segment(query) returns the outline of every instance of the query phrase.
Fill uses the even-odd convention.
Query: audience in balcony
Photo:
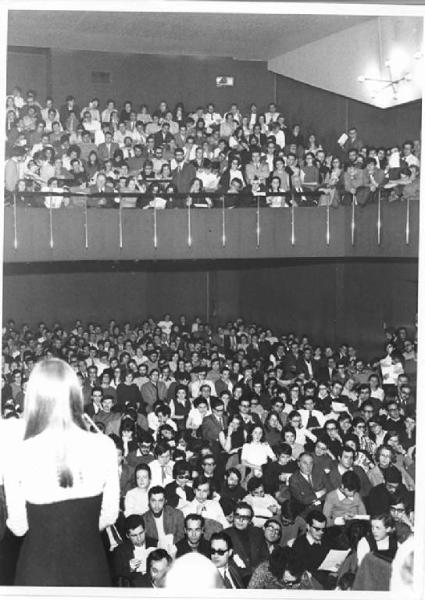
[[[48,96],[43,107],[37,102],[35,91],[29,90],[25,99],[17,86],[6,100],[6,148],[5,181],[6,199],[10,201],[21,179],[19,200],[34,206],[45,206],[44,202],[35,202],[24,192],[41,191],[41,184],[50,186],[53,179],[58,180],[55,185],[67,192],[86,192],[95,184],[98,173],[106,175],[108,185],[124,194],[133,191],[148,196],[142,201],[126,203],[123,199],[94,206],[126,206],[186,207],[191,204],[186,197],[198,177],[203,183],[202,194],[211,193],[207,200],[195,204],[204,207],[222,206],[222,194],[239,194],[244,200],[237,202],[227,198],[228,207],[255,205],[259,194],[268,198],[264,205],[274,207],[329,205],[335,207],[353,202],[361,206],[376,202],[379,195],[390,201],[419,200],[420,143],[410,140],[388,149],[365,145],[354,126],[335,145],[335,156],[322,146],[314,133],[304,134],[299,123],[288,126],[275,103],[271,103],[265,113],[260,113],[255,105],[251,105],[249,114],[243,114],[236,103],[222,116],[211,102],[190,112],[179,104],[173,113],[163,100],[153,112],[143,103],[137,114],[131,102],[127,100],[120,111],[114,99],[109,98],[103,111],[97,98],[92,98],[81,111],[73,96],[68,96],[63,105],[57,108],[53,99]],[[154,196],[148,189],[152,180],[172,182],[177,188],[163,191],[168,195],[177,192],[177,196],[161,203],[153,202]],[[276,175],[282,180],[279,189],[271,180]],[[136,185],[128,191],[130,177],[136,177]],[[76,197],[71,195],[68,206],[73,206]],[[238,179],[240,183],[231,186],[232,179]],[[57,207],[66,205],[57,201]]]

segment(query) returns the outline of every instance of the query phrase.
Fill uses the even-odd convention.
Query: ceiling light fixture
[[[385,66],[388,71],[388,79],[380,78],[368,77],[364,75],[361,75],[357,78],[358,82],[363,83],[369,81],[377,83],[382,84],[378,89],[373,91],[372,99],[375,99],[378,94],[391,87],[393,94],[393,100],[397,102],[398,96],[399,85],[403,82],[408,82],[412,80],[412,76],[411,73],[406,73],[402,76],[398,78],[394,78],[392,73],[391,66],[391,61],[387,59],[385,62]]]

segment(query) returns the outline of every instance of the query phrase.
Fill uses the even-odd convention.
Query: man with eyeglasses
[[[177,549],[176,558],[188,553],[195,552],[202,554],[208,558],[210,555],[210,543],[204,538],[205,532],[205,520],[203,516],[195,513],[190,513],[185,517],[184,524],[185,537],[176,545]]]
[[[261,420],[257,413],[251,413],[251,401],[243,395],[239,401],[238,407],[239,409],[239,414],[242,420],[242,427],[244,431],[247,435],[253,425],[261,425]]]
[[[206,454],[202,459],[201,466],[204,477],[209,480],[210,484],[210,494],[213,498],[220,490],[223,482],[223,477],[217,471],[217,466],[215,458],[212,454]]]
[[[210,551],[211,560],[216,567],[223,581],[225,589],[244,589],[246,586],[243,581],[241,570],[240,570],[233,559],[233,546],[231,538],[226,533],[220,532],[212,535],[210,541],[211,550]]]
[[[233,557],[236,564],[241,569],[241,573],[244,583],[247,584],[256,566],[264,560],[268,559],[269,555],[263,533],[262,529],[252,525],[253,513],[252,507],[247,502],[239,502],[236,506],[233,515],[233,525],[224,531],[231,538],[233,545]]]
[[[264,524],[264,539],[266,543],[268,552],[271,555],[274,549],[279,545],[282,535],[282,526],[280,522],[276,519],[268,519]]]
[[[395,531],[398,543],[402,543],[414,533],[414,521],[413,510],[408,515],[406,499],[401,495],[396,494],[390,504],[390,513],[395,522]]]
[[[328,553],[329,548],[324,541],[324,537],[326,530],[326,516],[319,510],[311,510],[306,517],[307,529],[305,534],[297,537],[292,547],[296,558],[303,570],[306,570],[314,576],[318,581],[322,582],[327,576],[317,570]]]

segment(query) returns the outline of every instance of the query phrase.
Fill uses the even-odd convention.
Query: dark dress
[[[27,502],[27,512],[29,528],[24,540],[17,565],[15,585],[48,586],[111,586],[111,580],[105,551],[99,530],[99,520],[102,498],[101,494],[93,497],[79,498],[38,505]]]

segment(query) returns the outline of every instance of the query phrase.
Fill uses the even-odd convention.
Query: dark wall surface
[[[283,261],[238,261],[194,263],[177,261],[173,263],[144,265],[130,264],[122,271],[119,263],[109,264],[101,271],[75,271],[69,263],[59,273],[57,264],[53,273],[50,265],[38,265],[37,272],[9,265],[4,278],[3,301],[3,319],[13,318],[19,323],[26,321],[33,324],[41,320],[51,323],[58,320],[69,326],[76,318],[106,322],[111,318],[135,321],[152,314],[156,319],[169,311],[174,317],[183,312],[191,318],[198,315],[217,323],[242,315],[246,319],[282,331],[305,333],[318,343],[336,343],[347,340],[366,352],[378,352],[383,335],[383,324],[398,326],[413,324],[417,307],[417,261],[323,261],[317,260]]]
[[[9,89],[19,82],[25,90],[29,87],[36,89],[43,103],[46,92],[53,95],[57,104],[61,104],[67,94],[74,94],[80,104],[97,95],[103,105],[110,96],[120,104],[129,98],[137,106],[143,102],[152,109],[164,98],[172,107],[180,100],[190,109],[210,101],[214,102],[220,111],[227,110],[232,102],[237,102],[244,112],[252,101],[263,111],[268,103],[276,99],[288,125],[299,122],[305,133],[316,133],[326,148],[333,152],[337,138],[351,125],[357,125],[362,140],[371,145],[389,145],[402,142],[406,139],[418,139],[421,125],[421,101],[384,110],[267,71],[267,62],[239,61],[228,58],[123,54],[117,53],[44,49],[27,49],[24,55],[21,50],[10,46],[8,54],[7,85]],[[235,86],[230,88],[216,88],[215,78],[220,75],[235,77]],[[96,84],[90,81],[93,70],[110,74],[110,83]]]

